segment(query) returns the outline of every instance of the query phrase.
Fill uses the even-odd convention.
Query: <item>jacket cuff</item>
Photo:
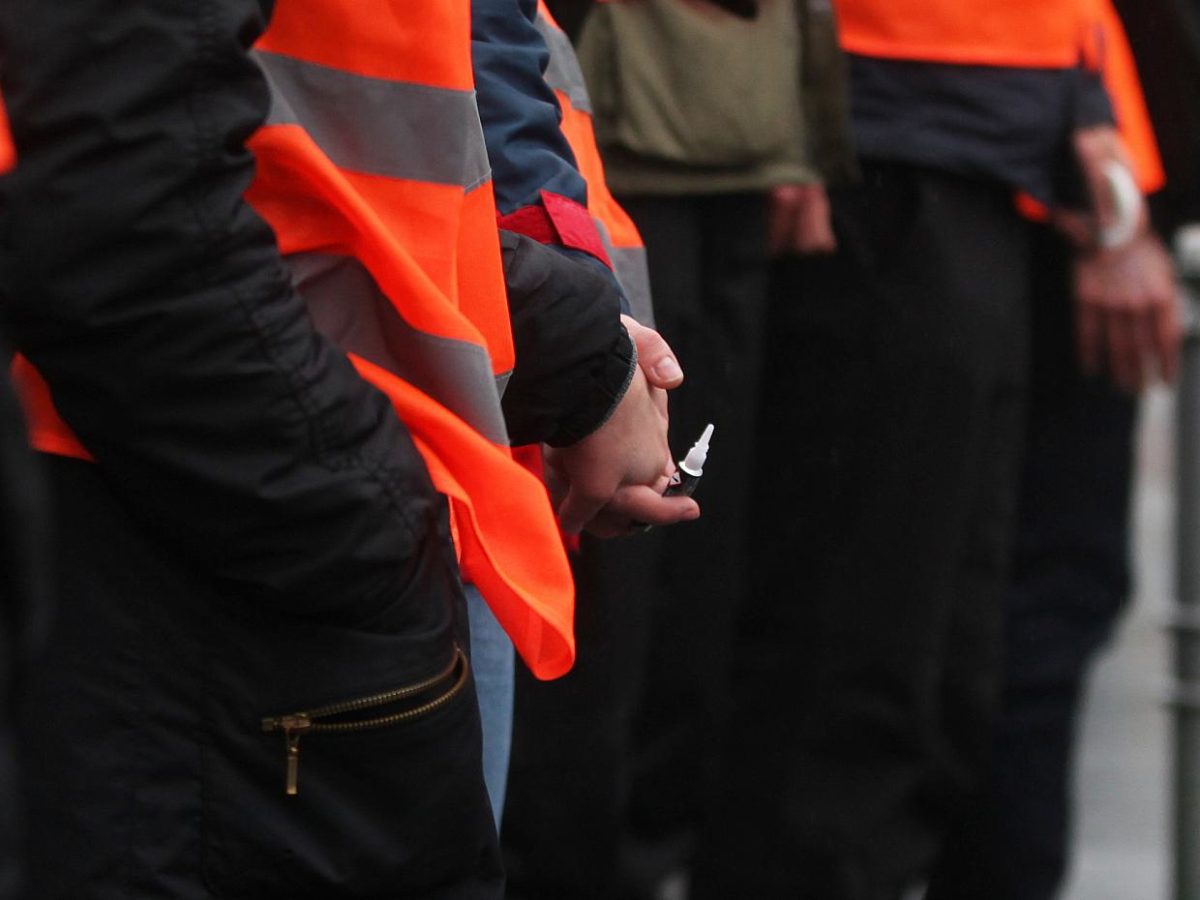
[[[591,374],[590,386],[576,407],[578,412],[562,421],[554,436],[546,441],[550,446],[563,447],[572,445],[589,436],[600,428],[610,419],[631,384],[638,363],[635,345],[622,324],[618,339],[604,356],[598,360]]]
[[[544,244],[555,244],[587,253],[603,263],[607,268],[612,269],[612,263],[605,249],[598,229],[591,215],[585,207],[565,196],[543,190],[539,192],[542,203],[523,207],[498,218],[498,224],[501,229],[522,234]]]

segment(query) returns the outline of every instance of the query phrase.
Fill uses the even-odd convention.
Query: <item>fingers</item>
[[[1081,369],[1090,377],[1105,368],[1118,388],[1129,394],[1143,390],[1157,372],[1167,381],[1174,378],[1178,368],[1181,334],[1172,260],[1157,236],[1149,233],[1122,247],[1086,253],[1076,261],[1076,337]]]
[[[629,534],[636,523],[640,525],[666,526],[697,519],[700,515],[700,507],[692,498],[683,496],[664,497],[654,488],[643,486],[631,486],[619,490],[611,502],[587,524],[586,529],[592,535],[604,538],[618,537]]]
[[[1113,381],[1120,390],[1126,393],[1134,394],[1140,391],[1144,377],[1144,360],[1141,354],[1138,340],[1140,317],[1127,308],[1109,312],[1105,324],[1108,342],[1108,368]]]
[[[568,534],[577,534],[602,510],[612,495],[585,489],[578,484],[571,484],[566,496],[557,511],[561,530]]]
[[[800,185],[782,185],[773,189],[771,193],[768,216],[768,251],[773,256],[780,255],[790,251],[796,229],[796,220],[800,199]]]
[[[1173,382],[1178,371],[1182,337],[1181,309],[1177,290],[1176,273],[1170,254],[1157,236],[1153,236],[1148,240],[1149,248],[1148,252],[1155,275],[1150,279],[1150,298],[1146,321],[1149,338],[1151,358],[1157,363],[1158,372],[1165,382]]]
[[[1084,374],[1090,377],[1099,374],[1104,342],[1102,326],[1103,320],[1102,309],[1087,298],[1080,297],[1076,307],[1076,332],[1077,350],[1080,367]]]
[[[836,251],[837,243],[832,224],[830,206],[823,186],[815,184],[803,186],[803,200],[796,221],[794,244],[795,250],[803,255],[829,254]]]
[[[1158,360],[1160,373],[1165,382],[1171,383],[1176,379],[1179,367],[1179,361],[1182,333],[1178,304],[1172,296],[1171,301],[1160,305],[1155,308],[1151,326],[1155,354]]]
[[[652,387],[669,390],[679,386],[684,381],[684,374],[674,354],[666,340],[655,330],[642,325],[630,317],[622,315],[622,320],[636,347],[640,366],[647,380]]]
[[[776,187],[772,192],[768,220],[768,244],[771,255],[789,254],[810,255],[831,253],[837,250],[837,243],[831,220],[829,200],[822,184],[795,184]]]

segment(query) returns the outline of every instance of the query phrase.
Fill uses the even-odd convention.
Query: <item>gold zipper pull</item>
[[[299,747],[300,738],[312,728],[312,721],[307,714],[296,714],[274,718],[264,719],[262,723],[264,731],[282,730],[286,747],[286,772],[285,791],[288,796],[298,795],[298,781]]]

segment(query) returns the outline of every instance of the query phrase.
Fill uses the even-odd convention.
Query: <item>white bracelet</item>
[[[1143,199],[1141,192],[1129,169],[1123,163],[1113,160],[1105,164],[1103,173],[1112,193],[1116,212],[1116,222],[1100,230],[1097,236],[1098,245],[1105,249],[1114,249],[1125,245],[1136,237],[1140,224]]]

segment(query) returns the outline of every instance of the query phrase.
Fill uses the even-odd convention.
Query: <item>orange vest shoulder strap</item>
[[[1071,68],[1088,55],[1096,20],[1094,0],[835,0],[842,44],[851,53],[882,58],[944,63],[991,65],[1008,67]]]
[[[1102,77],[1111,100],[1119,129],[1131,157],[1135,178],[1144,193],[1149,194],[1161,189],[1165,185],[1166,177],[1134,58],[1122,22],[1111,0],[1103,0],[1100,19],[1103,37],[1101,68]]]

